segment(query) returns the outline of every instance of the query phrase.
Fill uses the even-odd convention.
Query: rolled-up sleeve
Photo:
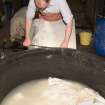
[[[26,18],[31,19],[33,19],[35,15],[36,10],[36,6],[35,5],[34,0],[30,0],[28,6],[26,14]]]
[[[73,17],[73,14],[72,14],[70,9],[68,5],[66,0],[57,0],[59,1],[59,5],[58,3],[59,7],[59,9],[63,17],[64,22],[67,23],[71,22]]]

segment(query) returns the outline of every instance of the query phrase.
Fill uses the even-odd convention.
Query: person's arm
[[[26,24],[25,28],[26,26],[25,33],[25,38],[30,38],[29,34],[31,29],[32,24],[32,20],[27,18],[26,19]]]
[[[68,46],[68,45],[72,31],[73,20],[73,16],[69,7],[66,0],[60,0],[59,3],[59,8],[61,13],[63,17],[64,22],[66,23],[65,34],[64,38],[60,46],[60,47],[67,48]]]
[[[65,33],[64,39],[63,40],[60,46],[60,47],[67,48],[68,48],[68,46],[70,38],[72,31],[72,26],[73,22],[70,22],[66,24]]]
[[[23,45],[28,47],[31,43],[31,39],[30,36],[29,36],[32,24],[32,20],[34,17],[36,9],[35,5],[34,0],[30,0],[29,3],[26,15],[26,19],[25,30],[25,39],[23,43]]]

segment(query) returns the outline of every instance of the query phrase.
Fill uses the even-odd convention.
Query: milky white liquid
[[[90,90],[86,87],[85,86],[78,83],[74,83],[70,81],[62,80],[64,81],[57,79],[49,79],[51,80],[45,79],[41,79],[43,80],[35,80],[24,84],[20,86],[19,86],[7,95],[2,102],[1,105],[66,105],[64,104],[69,105],[105,105],[104,100],[103,98],[101,99],[100,96],[98,96],[101,101],[102,99],[103,104],[99,101],[93,104],[94,99],[96,102],[95,95],[97,96],[97,93],[94,92]],[[89,91],[89,95],[88,93]],[[91,93],[92,92],[94,93]]]

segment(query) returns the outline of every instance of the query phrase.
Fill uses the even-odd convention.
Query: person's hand
[[[65,41],[63,41],[60,46],[62,48],[68,48],[68,43]]]
[[[25,38],[24,43],[23,41],[23,46],[28,47],[31,45],[31,39],[29,38]]]

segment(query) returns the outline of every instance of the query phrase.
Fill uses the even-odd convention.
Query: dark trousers
[[[7,19],[11,19],[11,18],[13,14],[13,3],[11,2],[8,2],[4,3],[4,8],[5,14]]]

